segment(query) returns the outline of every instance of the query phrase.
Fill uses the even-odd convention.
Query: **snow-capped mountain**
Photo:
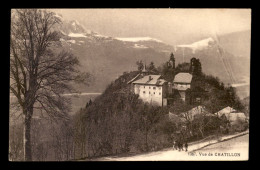
[[[175,52],[174,52],[177,63],[184,62],[190,62],[190,59],[194,57],[200,59],[202,65],[202,69],[204,73],[216,76],[222,81],[226,84],[230,84],[234,87],[241,89],[242,90],[237,90],[238,94],[243,98],[249,95],[249,82],[245,81],[250,77],[250,57],[242,57],[236,56],[231,53],[220,43],[210,37],[199,41],[197,41],[191,44],[183,45],[179,45],[175,46]],[[244,86],[242,87],[239,86]]]
[[[62,24],[58,26],[57,25],[57,29],[61,34],[62,36],[61,41],[64,42],[82,45],[84,40],[85,41],[96,43],[100,43],[100,40],[119,42],[126,45],[126,46],[130,46],[127,48],[134,48],[138,49],[155,48],[156,45],[160,48],[163,46],[168,46],[169,52],[172,50],[170,46],[163,43],[162,41],[155,38],[149,37],[115,37],[111,37],[104,35],[102,35],[96,32],[87,29],[76,20],[68,21],[64,20],[61,15],[57,14],[54,15],[59,18],[62,22]],[[163,50],[165,50],[164,47]]]
[[[161,42],[163,41],[154,38],[148,37],[116,37],[115,39],[128,42],[133,42],[148,41],[152,41]]]
[[[85,27],[76,20],[72,20],[70,21],[64,20],[62,16],[58,14],[55,14],[56,17],[62,21],[61,24],[57,25],[56,28],[57,31],[60,32],[62,39],[66,41],[67,39],[68,41],[66,42],[75,42],[73,41],[69,41],[71,37],[73,39],[75,38],[79,38],[96,39],[111,39],[111,37],[101,35],[96,32],[86,29]]]
[[[86,71],[92,73],[95,78],[95,83],[90,87],[79,87],[81,88],[85,88],[81,91],[92,91],[99,92],[103,91],[108,84],[125,71],[136,70],[136,61],[141,60],[145,61],[148,65],[152,60],[159,65],[168,60],[169,54],[173,51],[173,47],[164,43],[157,39],[148,36],[144,37],[119,38],[106,36],[93,31],[86,28],[77,21],[75,20],[71,21],[67,21],[61,18],[63,16],[59,16],[60,20],[62,20],[62,24],[56,28],[59,33],[60,31],[60,42],[64,49],[71,50],[72,53],[79,58],[82,68],[81,66],[82,71]]]
[[[230,79],[225,71],[224,66],[219,57],[218,47],[216,41],[211,37],[205,38],[201,40],[196,40],[192,43],[183,44],[172,46],[167,44],[162,41],[152,37],[147,36],[143,37],[109,37],[87,29],[76,20],[70,21],[66,21],[61,18],[63,21],[61,25],[57,28],[61,35],[60,42],[65,49],[70,49],[74,55],[78,57],[82,66],[82,71],[86,71],[92,73],[95,78],[95,82],[89,87],[78,87],[84,92],[89,91],[102,92],[110,82],[115,80],[121,74],[126,71],[136,70],[136,61],[141,60],[145,61],[148,65],[152,60],[157,67],[168,60],[171,52],[174,53],[176,60],[176,64],[183,62],[189,62],[192,57],[199,58],[202,64],[202,70],[207,74],[217,76],[226,83],[231,83]],[[248,71],[250,61],[246,58],[237,59],[236,57],[223,48],[226,58],[229,62],[237,79],[239,80],[239,76],[249,76],[249,69]]]
[[[193,43],[191,44],[181,45],[177,45],[175,49],[178,48],[188,48],[192,49],[192,52],[195,53],[196,51],[205,49],[209,48],[213,45],[215,44],[215,40],[211,37],[207,38]]]

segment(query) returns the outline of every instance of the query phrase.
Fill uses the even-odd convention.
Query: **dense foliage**
[[[81,110],[78,114],[80,118],[75,121],[76,126],[83,125],[84,130],[80,129],[78,134],[85,146],[83,150],[85,149],[84,156],[88,157],[122,153],[133,151],[134,152],[140,152],[159,149],[169,145],[169,141],[165,141],[165,134],[160,131],[165,131],[165,130],[160,123],[168,112],[167,108],[163,108],[156,106],[152,106],[146,103],[143,103],[142,100],[138,99],[138,95],[131,93],[128,88],[127,81],[131,80],[138,72],[132,72],[123,75],[117,80],[108,86],[104,93],[99,97],[90,105],[86,108]],[[79,157],[83,156],[80,152]],[[83,131],[87,133],[82,134]]]
[[[235,89],[229,86],[225,86],[218,78],[201,73],[193,75],[193,77],[191,89],[187,90],[187,99],[184,103],[177,94],[171,96],[174,100],[166,107],[153,106],[143,102],[131,90],[131,85],[127,83],[141,72],[142,62],[137,62],[140,71],[126,72],[108,86],[102,95],[93,100],[86,101],[86,105],[81,108],[78,112],[67,121],[62,121],[55,123],[48,120],[35,120],[32,125],[32,150],[33,160],[41,161],[56,160],[60,161],[65,160],[91,159],[97,157],[108,155],[118,155],[132,152],[136,153],[159,150],[167,147],[171,147],[174,140],[195,141],[200,139],[234,131],[244,131],[249,125],[243,122],[228,129],[228,121],[224,119],[205,115],[197,115],[191,120],[186,117],[180,118],[182,114],[199,105],[204,105],[206,109],[206,113],[213,113],[227,106],[230,106],[240,111],[249,110],[240,101],[237,96]],[[178,72],[189,72],[190,67],[189,63],[183,63],[178,65],[175,69],[167,63],[160,67],[155,67],[155,63],[150,63],[147,67],[148,71],[158,72],[171,81]],[[20,133],[13,133],[10,139],[10,144],[14,147],[10,152],[12,155],[12,160],[21,160],[23,153],[22,141],[23,139]],[[169,112],[178,116],[173,119],[169,119]],[[18,127],[13,127],[9,130],[17,132]],[[200,102],[195,102],[198,97],[202,99]]]
[[[185,112],[198,105],[196,102],[190,102],[195,97],[199,96],[204,99],[199,104],[205,105],[207,110],[212,113],[221,109],[226,106],[231,106],[239,110],[244,109],[236,95],[235,90],[231,87],[226,87],[216,77],[204,75],[203,73],[195,74],[192,83],[192,87],[189,91],[188,102],[184,102],[178,98],[178,95],[174,96],[174,102],[167,107],[152,106],[147,103],[143,103],[130,89],[131,85],[126,83],[137,75],[141,70],[140,62],[137,62],[139,71],[125,73],[107,87],[104,93],[93,102],[77,114],[78,118],[75,122],[76,126],[80,126],[77,138],[81,140],[78,151],[78,159],[83,157],[90,158],[101,156],[132,152],[141,152],[157,150],[167,147],[172,146],[172,142],[182,136],[183,140],[190,141],[197,140],[206,136],[219,133],[221,124],[224,128],[226,123],[215,117],[208,117],[204,115],[195,117],[193,121],[187,121],[186,125],[187,129],[183,131],[181,122],[169,120],[169,111],[177,115],[181,113]],[[162,75],[170,80],[174,78],[174,71],[180,72],[186,70],[188,73],[190,68],[188,63],[180,64],[174,69],[166,63],[162,67],[154,68],[154,63],[149,64],[154,70],[161,71]],[[199,70],[201,70],[201,65],[198,63]]]

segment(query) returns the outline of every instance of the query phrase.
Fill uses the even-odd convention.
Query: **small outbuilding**
[[[186,95],[186,90],[191,88],[192,74],[188,73],[187,73],[181,72],[183,73],[178,73],[175,77],[173,83],[174,84],[173,88],[178,91],[180,95],[182,100],[185,101]]]
[[[194,117],[197,115],[211,116],[215,116],[214,114],[210,113],[206,110],[205,106],[200,105],[198,106],[197,106],[186,112],[181,113],[181,116],[190,121],[194,120]]]
[[[231,125],[232,125],[236,123],[238,123],[238,121],[246,122],[247,120],[247,118],[245,114],[241,112],[237,112],[236,110],[231,107],[227,106],[229,107],[224,108],[221,110],[215,113],[215,115],[219,116],[218,117],[223,119],[224,118],[229,121]]]

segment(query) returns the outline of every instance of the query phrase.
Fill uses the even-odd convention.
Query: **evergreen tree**
[[[170,61],[169,61],[171,65],[172,68],[175,69],[175,61],[174,54],[172,52],[170,56]]]
[[[90,98],[89,103],[90,106],[92,104],[92,100]]]
[[[195,70],[194,71],[195,75],[201,75],[202,71],[202,68],[201,63],[199,59],[196,60]]]
[[[86,104],[86,108],[90,106],[92,104],[92,100],[90,99]]]
[[[138,71],[142,71],[144,69],[144,65],[142,61],[142,60],[138,61],[136,63],[138,67]]]
[[[178,64],[175,70],[175,74],[178,74],[180,72],[189,72],[190,66],[190,64],[185,62],[186,63],[182,63]]]
[[[174,75],[174,69],[172,69],[172,68],[168,66],[168,62],[164,64],[163,63],[162,70],[162,75],[165,80],[171,82],[173,81],[174,77],[175,73]]]
[[[162,76],[163,74],[164,79],[170,82],[172,82],[176,73],[175,68],[175,60],[174,55],[175,54],[171,53],[169,61],[164,64],[163,64],[162,68],[161,72],[162,70]]]
[[[147,67],[148,71],[154,74],[156,73],[157,75],[158,71],[155,66],[154,63],[155,62],[151,62],[148,67],[148,69]]]
[[[202,68],[200,60],[193,57],[190,61],[190,66],[189,70],[191,74],[199,76],[202,74]]]
[[[193,73],[195,65],[196,59],[197,58],[192,57],[194,58],[191,58],[190,62],[190,66],[189,70],[191,74]]]

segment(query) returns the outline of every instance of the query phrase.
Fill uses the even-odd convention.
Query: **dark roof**
[[[137,74],[134,78],[127,82],[127,84],[130,84],[131,83],[140,77],[141,74],[139,74],[141,73]]]
[[[198,106],[197,106],[186,112],[181,113],[180,115],[184,117],[185,117],[185,116],[189,118],[187,119],[193,120],[195,115],[205,114],[203,115],[208,116],[215,116],[215,115],[211,113],[206,110],[205,106],[200,105]]]
[[[162,79],[160,79],[161,75],[149,75],[145,76],[142,78],[133,82],[133,84],[140,84],[155,85],[162,85],[166,82],[167,82],[166,80]],[[151,79],[148,78],[151,77]]]
[[[191,83],[192,77],[193,76],[189,73],[179,73],[175,76],[174,81],[174,83]]]

